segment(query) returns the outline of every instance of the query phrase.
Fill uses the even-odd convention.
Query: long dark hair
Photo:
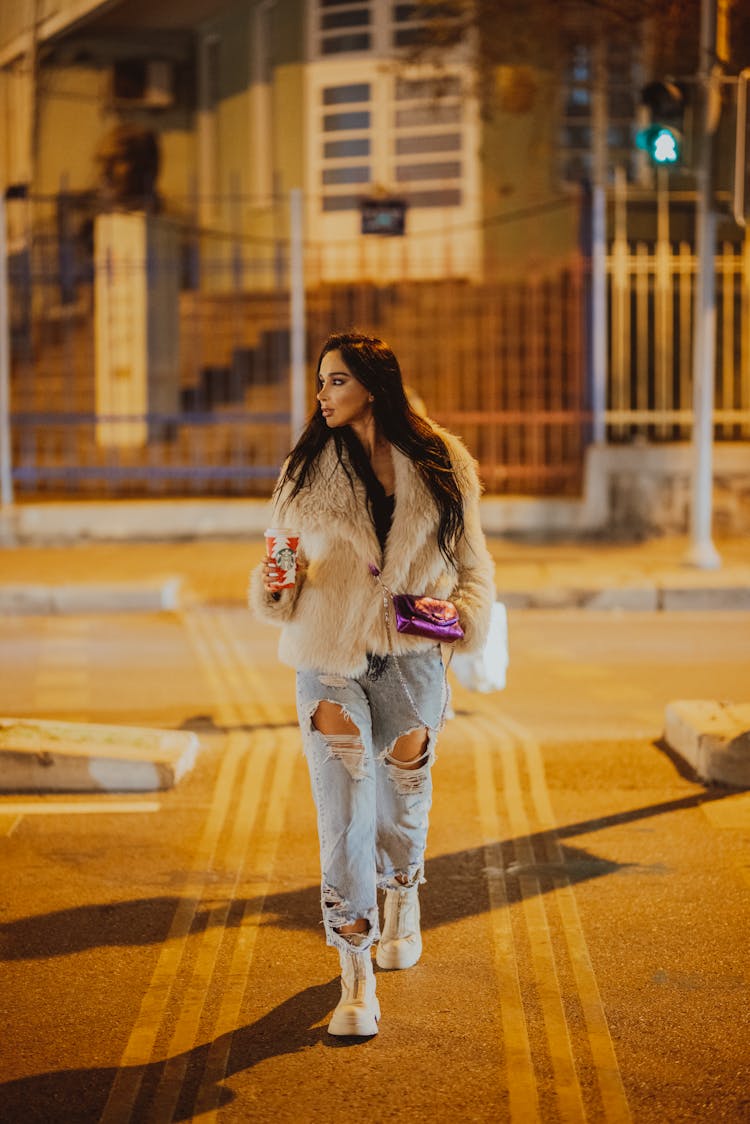
[[[339,350],[348,369],[373,397],[373,412],[378,429],[389,442],[412,460],[435,501],[440,516],[437,537],[439,550],[449,564],[455,566],[457,546],[464,532],[463,500],[445,442],[432,426],[411,407],[405,392],[400,366],[391,348],[381,339],[352,331],[331,334],[322,346],[316,369],[316,391],[321,363],[325,354]],[[302,489],[315,471],[320,453],[329,441],[334,441],[338,459],[353,485],[351,474],[342,459],[342,449],[346,447],[351,465],[364,484],[367,477],[366,454],[357,436],[349,426],[330,429],[317,406],[288,459],[284,473],[277,486],[276,494],[285,493],[285,503],[290,502]]]

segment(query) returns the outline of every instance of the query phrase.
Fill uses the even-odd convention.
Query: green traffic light
[[[679,146],[676,135],[670,129],[662,128],[658,132],[653,141],[652,148],[652,157],[657,164],[676,164],[679,159]]]
[[[681,135],[677,130],[664,125],[653,125],[639,131],[636,137],[636,146],[645,151],[653,163],[659,166],[675,166],[680,162],[681,154]]]

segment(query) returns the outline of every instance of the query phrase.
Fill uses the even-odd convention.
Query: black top
[[[384,553],[388,535],[392,524],[395,505],[395,495],[387,495],[383,486],[373,470],[369,461],[364,457],[363,468],[370,512],[381,549]]]

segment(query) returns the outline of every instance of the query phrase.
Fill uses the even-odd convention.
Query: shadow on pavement
[[[0,924],[0,960],[12,961],[62,956],[99,947],[135,946],[161,943],[166,938],[178,903],[185,900],[177,895],[162,895],[135,900],[74,907]],[[731,796],[735,790],[717,789],[558,827],[554,833],[538,832],[523,839],[533,850],[533,862],[518,863],[514,839],[498,842],[509,903],[520,900],[519,875],[536,877],[539,893],[549,893],[561,876],[573,884],[629,870],[642,871],[642,867],[616,863],[561,842],[562,863],[550,847],[554,836],[560,840],[695,807]],[[423,928],[436,928],[473,916],[488,908],[485,847],[480,847],[427,858],[426,875],[430,887],[423,896]],[[234,896],[227,916],[225,898],[212,903],[208,894],[195,900],[196,910],[191,932],[196,933],[217,924],[238,928],[245,913],[263,912],[266,926],[295,930],[317,927],[319,916],[319,888],[317,884],[252,899]],[[666,873],[666,868],[648,868],[655,873]]]
[[[186,1065],[179,1103],[171,1120],[180,1121],[192,1119],[209,1052],[229,1053],[225,1078],[248,1070],[267,1059],[301,1051],[321,1042],[332,1044],[325,1027],[315,1026],[332,1010],[339,996],[338,979],[309,987],[285,1000],[255,1022],[168,1060]],[[128,1086],[134,1081],[140,1082],[140,1091],[128,1119],[144,1119],[167,1062],[160,1061],[135,1067],[95,1067],[44,1073],[0,1084],[1,1119],[28,1124],[85,1124],[100,1118],[115,1077],[125,1078]],[[214,1104],[221,1107],[231,1102],[235,1096],[221,1081],[215,1088]],[[338,1045],[350,1045],[356,1040],[342,1039]]]

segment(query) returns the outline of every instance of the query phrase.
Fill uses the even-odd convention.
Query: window
[[[559,131],[560,171],[563,182],[575,182],[592,177],[593,105],[595,82],[594,49],[591,43],[569,42],[564,73],[561,113]],[[604,43],[603,70],[606,76],[606,100],[608,163],[609,168],[619,165],[626,167],[629,176],[635,175],[637,158],[632,143],[633,128],[636,118],[638,76],[636,52],[637,44],[630,39],[609,35]]]
[[[424,39],[427,20],[437,20],[441,26],[451,25],[460,17],[460,3],[456,0],[439,0],[427,6],[416,3],[395,3],[390,0],[315,0],[311,31],[310,58],[318,58],[366,52],[373,52],[379,55],[392,55],[396,51],[416,45]]]
[[[454,75],[438,79],[396,80],[392,151],[393,161],[393,180],[404,187],[404,196],[412,206],[460,206],[463,165],[461,158],[462,142],[461,126],[463,113],[461,94],[462,88],[460,76]],[[435,155],[449,152],[454,158],[436,160]],[[455,126],[448,132],[447,126]]]
[[[481,192],[477,155],[479,122],[470,71],[457,63],[438,72],[426,65],[396,68],[384,64],[372,53],[366,58],[319,57],[306,67],[306,185],[308,230],[317,247],[314,258],[323,280],[367,278],[377,283],[409,277],[475,276],[481,269],[481,238],[478,222]],[[397,199],[407,203],[404,235],[390,238],[362,234],[362,200],[374,198]],[[378,4],[379,10],[391,11],[390,5]]]
[[[392,23],[391,42],[393,47],[410,47],[425,41],[426,24],[428,19],[438,21],[443,25],[455,22],[458,17],[457,4],[437,2],[428,6],[414,3],[399,3],[392,5]]]
[[[318,46],[320,54],[326,56],[369,50],[373,44],[371,28],[371,4],[369,0],[318,0],[318,29],[319,37]]]
[[[320,97],[322,112],[320,179],[323,211],[337,211],[358,208],[360,196],[351,194],[351,185],[362,185],[364,190],[372,179],[370,162],[367,158],[371,156],[371,111],[370,107],[371,87],[370,83],[347,83],[339,85],[323,87]],[[336,107],[334,112],[326,111],[331,107]],[[332,133],[337,135],[335,140],[330,137]]]
[[[324,211],[358,209],[360,197],[351,192],[352,185],[361,185],[361,194],[366,195],[376,183],[388,185],[414,207],[460,206],[463,171],[461,124],[462,120],[461,81],[457,76],[435,80],[393,80],[384,75],[379,78],[377,99],[373,96],[374,83],[350,83],[324,86],[320,93],[320,179]],[[373,127],[384,141],[378,161],[373,162]]]

